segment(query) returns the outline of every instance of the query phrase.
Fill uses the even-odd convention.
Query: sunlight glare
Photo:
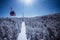
[[[35,1],[31,0],[21,0],[21,4],[22,3],[26,5],[30,5]]]

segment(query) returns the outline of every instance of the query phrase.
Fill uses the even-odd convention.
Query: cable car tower
[[[24,20],[24,13],[23,11],[22,20],[23,22]]]

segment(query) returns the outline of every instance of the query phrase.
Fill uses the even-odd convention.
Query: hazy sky
[[[24,16],[27,17],[28,17],[41,16],[51,14],[58,12],[60,12],[60,0],[33,0],[33,3],[32,1],[29,5],[29,3],[25,4],[24,2],[24,4],[20,2],[22,1],[18,0],[0,0],[0,17],[10,17],[10,13],[11,9],[10,10],[11,6],[15,12],[17,17],[21,17],[24,12]],[[31,4],[33,5],[30,5]]]

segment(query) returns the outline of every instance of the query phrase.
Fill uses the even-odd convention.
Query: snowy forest
[[[27,18],[23,17],[25,18],[10,18],[8,17],[4,18],[0,18],[0,40],[17,40],[18,35],[21,31],[22,20],[23,22],[24,21],[26,26],[26,30],[27,40],[60,40],[60,13],[56,13],[56,14],[47,15],[43,16],[39,16]],[[23,19],[24,19],[25,20],[23,20]]]

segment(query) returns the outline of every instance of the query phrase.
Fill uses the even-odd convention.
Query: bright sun
[[[33,3],[33,0],[21,0],[21,2],[27,5],[29,5]]]

